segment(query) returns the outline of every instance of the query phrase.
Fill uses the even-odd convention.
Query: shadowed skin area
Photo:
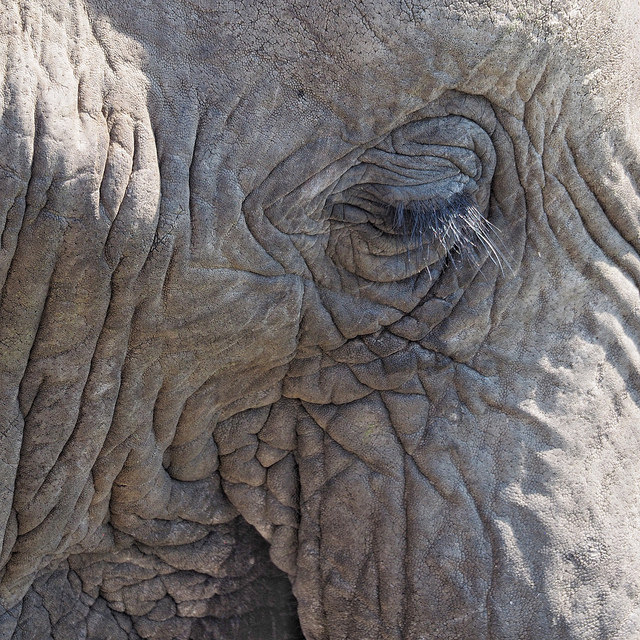
[[[640,221],[639,10],[636,2],[477,3],[473,2],[273,2],[34,0],[4,4],[0,34],[0,521],[0,639],[269,639],[348,640],[630,640],[640,636],[640,352]]]

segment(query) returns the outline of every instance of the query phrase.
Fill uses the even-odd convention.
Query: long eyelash
[[[503,250],[504,246],[499,236],[499,229],[485,218],[472,200],[467,197],[459,195],[447,200],[421,200],[398,205],[392,209],[392,225],[395,232],[410,242],[423,239],[427,253],[433,243],[445,249],[447,256],[453,265],[457,267],[456,260],[467,260],[479,267],[483,256],[487,255],[494,264],[499,267],[503,275],[505,266],[511,268]]]

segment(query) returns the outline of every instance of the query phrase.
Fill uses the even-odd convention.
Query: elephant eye
[[[447,199],[439,199],[433,198],[400,203],[388,208],[387,217],[390,221],[391,228],[405,244],[407,249],[417,241],[426,251],[431,247],[447,256],[454,267],[460,261],[469,261],[477,265],[485,255],[502,270],[503,266],[508,263],[503,252],[499,230],[486,218],[472,198],[461,194],[457,194]]]
[[[343,175],[325,209],[330,225],[329,255],[338,266],[364,279],[376,282],[398,281],[422,273],[434,278],[448,266],[456,268],[466,263],[478,268],[488,259],[501,269],[507,264],[497,228],[488,219],[491,183],[495,166],[495,151],[490,136],[475,122],[456,116],[428,119],[403,126],[360,156],[359,162]]]

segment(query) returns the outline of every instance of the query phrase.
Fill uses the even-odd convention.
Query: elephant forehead
[[[335,109],[346,108],[345,94],[358,94],[362,99],[375,96],[374,107],[381,113],[393,105],[380,102],[382,92],[423,95],[429,91],[429,77],[433,85],[450,87],[467,82],[471,91],[486,87],[487,79],[499,83],[498,93],[506,91],[518,77],[520,86],[526,83],[528,64],[550,49],[568,70],[575,66],[578,71],[601,69],[611,87],[632,76],[631,66],[637,66],[638,33],[634,27],[640,14],[637,3],[628,0],[615,5],[582,0],[554,3],[552,8],[545,3],[477,2],[437,2],[407,3],[398,1],[334,2],[246,2],[240,3],[164,0],[142,10],[138,0],[129,3],[95,0],[89,3],[95,19],[96,33],[113,60],[124,60],[133,55],[161,85],[172,75],[189,74],[190,83],[217,100],[225,93],[245,94],[257,90],[256,78],[266,73],[273,82],[309,93],[315,92]],[[117,33],[128,34],[132,40],[124,45]],[[143,50],[138,50],[135,42],[142,43]]]
[[[629,26],[637,22],[638,6],[627,3],[615,10],[590,2],[560,3],[551,11],[543,6],[510,7],[508,3],[332,3],[219,3],[163,1],[144,11],[135,0],[125,4],[105,1],[92,3],[94,33],[114,70],[128,79],[142,70],[135,99],[128,97],[127,111],[136,100],[140,109],[152,113],[155,142],[165,167],[173,157],[183,170],[193,163],[198,167],[191,172],[196,188],[203,184],[201,202],[241,200],[277,173],[278,181],[271,180],[274,198],[281,198],[340,159],[398,128],[414,115],[450,90],[486,97],[490,104],[521,120],[535,110],[534,92],[543,85],[548,94],[541,100],[540,117],[552,123],[570,83],[584,94],[600,94],[608,118],[628,117],[639,38]],[[594,128],[580,108],[568,116],[577,128]],[[529,133],[544,136],[534,114],[528,116]],[[163,196],[170,193],[171,174],[163,175]],[[273,170],[292,158],[284,173]],[[108,99],[115,104],[121,100],[115,92]]]

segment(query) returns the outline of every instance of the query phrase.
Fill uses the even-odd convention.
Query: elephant
[[[640,8],[633,0],[473,1],[354,0],[220,2],[216,0],[6,0],[2,7],[0,141],[0,412],[0,637],[15,640],[253,639],[364,640],[632,640],[640,637],[640,108]]]

